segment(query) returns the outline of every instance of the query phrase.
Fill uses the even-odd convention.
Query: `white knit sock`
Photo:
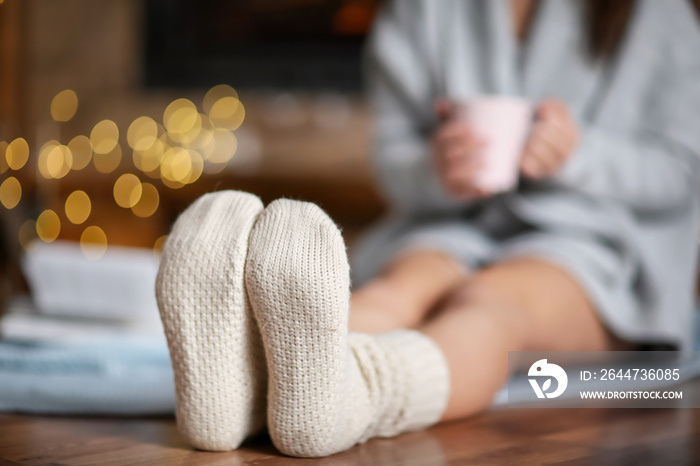
[[[261,340],[245,291],[244,270],[250,231],[263,206],[257,196],[235,191],[222,191],[201,196],[179,217],[168,237],[162,256],[156,290],[159,307],[169,346],[175,377],[177,422],[180,431],[194,447],[206,450],[229,450],[237,448],[243,439],[261,429],[265,419],[266,370]]]
[[[258,219],[251,234],[246,274],[246,285],[262,335],[268,364],[268,428],[273,441],[282,452],[293,456],[316,457],[336,453],[374,436],[393,436],[405,431],[423,428],[437,422],[446,406],[449,384],[448,369],[442,353],[430,339],[418,332],[406,330],[378,336],[348,333],[349,287],[349,268],[341,233],[326,214],[313,204],[280,199],[268,206]]]

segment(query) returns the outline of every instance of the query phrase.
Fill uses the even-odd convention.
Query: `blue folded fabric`
[[[64,345],[4,341],[0,343],[0,411],[44,413],[133,415],[138,414],[170,414],[174,412],[175,400],[173,378],[167,347],[163,342],[139,343],[133,341]]]
[[[154,415],[174,413],[175,404],[173,376],[167,346],[164,340],[149,341],[131,340],[113,340],[100,342],[64,345],[14,341],[0,341],[0,411],[63,414]],[[700,314],[697,314],[695,348],[692,359],[688,360],[683,371],[684,379],[700,375]],[[494,404],[503,404],[509,399],[505,388],[495,397]],[[514,386],[528,392],[530,388],[525,376]],[[511,390],[509,403],[516,402],[518,390]]]

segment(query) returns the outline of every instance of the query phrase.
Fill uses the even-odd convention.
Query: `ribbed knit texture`
[[[220,451],[235,449],[248,436],[260,430],[264,424],[266,380],[264,355],[260,336],[247,300],[244,283],[244,270],[250,232],[257,215],[264,209],[261,201],[253,195],[232,191],[222,191],[202,196],[179,217],[167,239],[162,256],[156,287],[158,303],[168,343],[175,376],[177,421],[180,432],[195,448]]]
[[[348,318],[350,289],[349,269],[343,240],[338,229],[325,213],[315,205],[283,199],[273,202],[260,216],[251,233],[246,275],[246,286],[262,334],[268,367],[268,428],[274,444],[285,454],[303,457],[325,456],[341,451],[375,436],[392,436],[408,430],[420,429],[436,422],[446,407],[449,383],[448,369],[442,353],[430,339],[416,331],[400,331],[377,337],[363,334],[348,334]]]

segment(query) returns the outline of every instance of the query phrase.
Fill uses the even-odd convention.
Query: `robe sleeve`
[[[651,68],[643,59],[643,55],[634,57],[631,64],[637,67],[635,72],[626,75],[644,79],[654,72],[654,79],[649,79],[644,102],[636,111],[637,123],[622,130],[614,116],[584,127],[580,146],[569,161],[555,178],[558,182],[591,195],[619,202],[639,212],[657,212],[685,205],[694,196],[698,196],[700,151],[700,52],[700,25],[695,11],[681,1],[675,8],[660,8],[660,14],[666,13],[671,16],[665,19],[663,32],[654,44],[646,44],[646,48],[660,47],[665,61],[657,63]],[[618,107],[625,105],[621,101],[615,103]]]
[[[437,123],[433,113],[434,92],[431,87],[430,68],[427,56],[425,34],[421,29],[419,4],[410,0],[387,1],[380,13],[368,43],[365,68],[369,99],[373,107],[374,119],[374,135],[373,162],[380,186],[388,200],[395,209],[406,212],[444,211],[460,208],[466,202],[453,200],[442,187],[431,156],[430,137]]]
[[[649,134],[631,136],[593,127],[588,127],[584,132],[581,144],[576,152],[556,177],[557,181],[567,186],[593,196],[605,198],[624,204],[638,211],[656,211],[674,208],[687,202],[690,196],[697,195],[694,155],[692,150],[661,135]]]

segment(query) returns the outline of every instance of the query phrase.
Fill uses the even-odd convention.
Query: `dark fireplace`
[[[150,87],[204,87],[219,83],[229,83],[240,89],[323,90],[355,91],[361,88],[361,50],[380,0],[147,0],[146,29],[145,82]]]

